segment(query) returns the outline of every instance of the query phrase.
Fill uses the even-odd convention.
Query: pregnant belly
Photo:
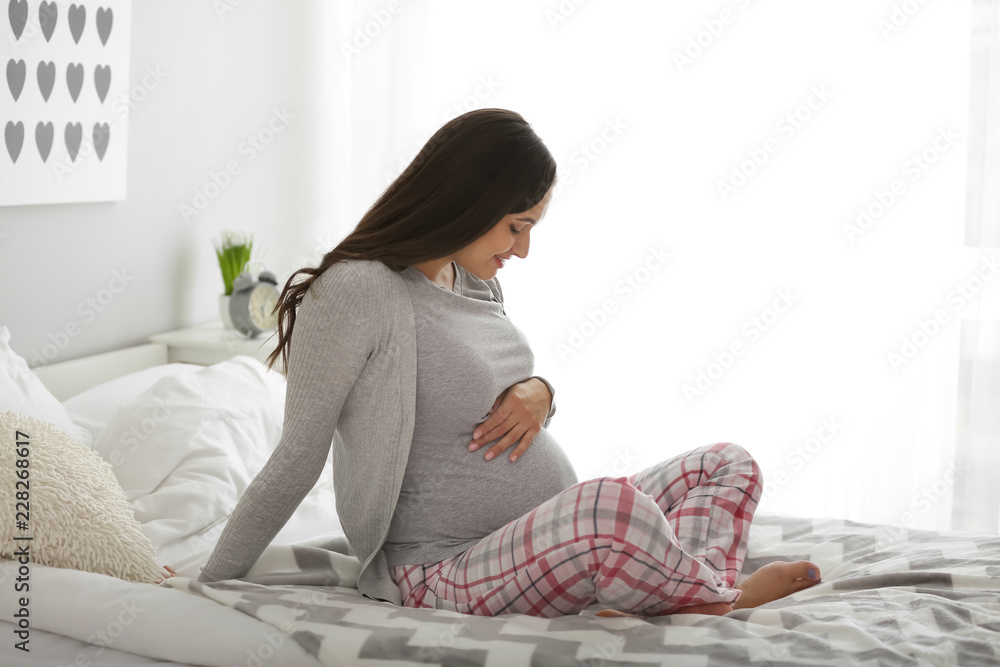
[[[542,428],[524,454],[512,463],[509,459],[513,447],[489,461],[484,460],[485,446],[474,452],[469,452],[464,443],[454,443],[446,447],[414,443],[393,522],[392,537],[400,542],[419,542],[435,540],[461,541],[479,539],[523,515],[578,481],[575,471],[558,442]],[[413,456],[423,457],[414,462]]]

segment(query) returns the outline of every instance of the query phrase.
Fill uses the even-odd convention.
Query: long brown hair
[[[285,284],[278,302],[278,345],[264,363],[272,369],[280,353],[285,368],[297,308],[315,279],[331,266],[344,259],[377,259],[398,273],[409,265],[442,258],[464,247],[489,231],[506,215],[525,211],[537,206],[556,179],[557,164],[551,154],[524,118],[510,110],[491,108],[470,111],[451,120],[436,131],[401,174],[386,189],[364,215],[354,230],[324,255],[318,267],[305,267],[294,271]],[[309,276],[293,285],[293,281],[299,273]]]

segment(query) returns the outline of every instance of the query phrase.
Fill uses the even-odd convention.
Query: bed
[[[147,344],[32,370],[9,347],[10,332],[0,326],[0,353],[7,378],[0,409],[28,411],[73,442],[117,463],[107,465],[159,564],[171,566],[179,575],[154,584],[66,566],[30,564],[30,653],[15,648],[19,599],[13,592],[20,565],[11,558],[0,560],[0,665],[283,665],[589,665],[1000,665],[1000,535],[924,531],[838,520],[758,515],[752,527],[744,577],[770,561],[812,559],[824,573],[821,584],[766,605],[721,616],[678,615],[651,619],[597,617],[598,604],[574,616],[546,619],[517,614],[477,618],[444,611],[401,608],[361,597],[355,586],[360,567],[336,517],[331,470],[326,472],[245,579],[202,584],[196,580],[240,494],[280,438],[284,381],[251,357],[240,356],[209,366],[169,363],[164,345]],[[4,432],[2,447],[12,447],[14,438]]]

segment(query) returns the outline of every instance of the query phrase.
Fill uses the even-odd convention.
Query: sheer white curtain
[[[318,247],[340,239],[443,121],[474,107],[515,109],[531,123],[560,163],[560,185],[547,217],[532,233],[530,256],[501,270],[508,314],[533,343],[537,371],[555,384],[559,407],[551,431],[569,453],[581,478],[626,474],[698,445],[720,441],[740,442],[758,458],[768,483],[760,511],[845,518],[919,528],[951,528],[956,487],[980,473],[960,442],[963,320],[979,317],[979,301],[999,293],[981,248],[967,244],[965,229],[970,122],[970,51],[975,13],[971,0],[921,4],[848,0],[836,3],[765,2],[665,3],[655,0],[474,3],[457,0],[318,3],[317,39],[326,44],[316,86],[326,87],[331,131],[316,168],[330,183],[326,207],[310,237]]]
[[[953,513],[954,527],[959,529],[1000,531],[1000,492],[996,483],[1000,474],[1000,324],[1000,299],[994,291],[983,290],[973,312],[962,323],[959,400],[960,412],[956,458],[970,462],[968,473],[956,489]],[[973,6],[972,58],[969,133],[968,193],[965,244],[981,256],[982,263],[1000,262],[1000,2],[996,0],[975,0]]]

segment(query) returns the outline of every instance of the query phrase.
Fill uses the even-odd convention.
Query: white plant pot
[[[225,295],[224,294],[219,296],[219,303],[220,317],[222,321],[224,329],[235,329],[230,316],[230,308],[229,310],[231,296]]]

